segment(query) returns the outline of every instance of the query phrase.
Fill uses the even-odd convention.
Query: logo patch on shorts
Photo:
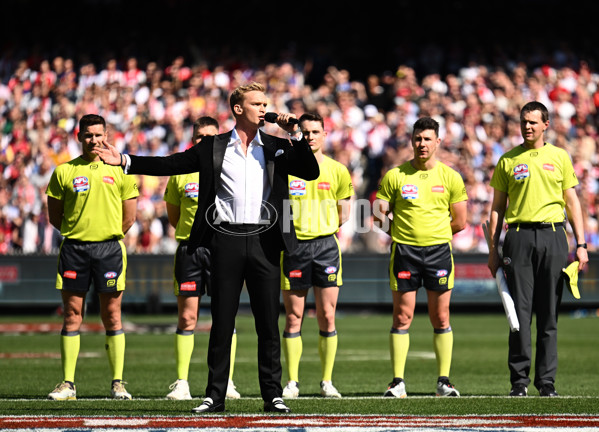
[[[436,272],[436,276],[439,277],[444,277],[448,275],[448,271],[445,269],[441,269]]]
[[[290,270],[289,277],[292,278],[301,278],[302,276],[302,271],[300,270],[292,270],[291,272]]]
[[[112,279],[116,277],[117,277],[117,273],[113,271],[109,271],[104,274],[104,277],[107,279]]]
[[[447,277],[443,277],[439,279],[439,285],[446,285],[447,283]]]
[[[63,277],[65,278],[72,279],[76,279],[77,277],[77,272],[73,271],[66,271],[63,273]]]
[[[180,285],[180,291],[195,291],[196,289],[196,282],[194,281],[190,281],[192,282],[186,282]]]
[[[530,176],[529,169],[527,164],[520,164],[513,168],[515,180],[524,180],[524,179],[529,177]]]
[[[504,257],[503,259],[503,263],[505,266],[509,266],[511,263],[511,258],[507,257]]]
[[[184,187],[185,192],[185,196],[191,198],[196,198],[198,197],[199,187],[198,183],[194,182],[189,182],[191,183],[187,183]]]
[[[334,266],[330,266],[325,269],[325,273],[330,274],[332,274],[337,272],[337,268]]]
[[[84,192],[89,190],[90,188],[89,182],[88,178],[84,176],[80,176],[73,179],[73,190],[76,192]]]
[[[114,279],[109,279],[107,282],[107,287],[112,287],[116,285],[116,280]]]
[[[399,279],[403,279],[407,280],[411,279],[411,272],[409,271],[400,271],[402,272],[398,272],[397,277]]]
[[[336,278],[336,274],[330,274],[328,277],[328,281],[332,282],[336,280],[337,276]]]

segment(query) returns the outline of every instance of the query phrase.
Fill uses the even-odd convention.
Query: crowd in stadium
[[[109,124],[109,140],[125,153],[159,156],[186,149],[190,145],[193,121],[204,114],[218,119],[221,133],[234,127],[228,101],[230,91],[241,83],[256,81],[266,84],[270,101],[269,111],[301,114],[306,111],[317,111],[323,116],[328,134],[326,153],[350,168],[356,192],[355,216],[338,233],[343,252],[388,252],[389,236],[371,227],[370,207],[364,204],[372,201],[379,181],[387,170],[411,158],[410,128],[419,116],[429,115],[440,122],[442,142],[439,158],[462,174],[468,193],[468,227],[452,239],[455,253],[488,252],[481,225],[488,218],[493,192],[488,183],[500,154],[521,143],[519,109],[526,101],[537,100],[548,106],[551,115],[548,141],[569,151],[580,183],[578,191],[583,208],[588,247],[594,252],[599,245],[597,217],[599,208],[598,190],[599,168],[597,154],[599,115],[599,73],[589,64],[565,49],[552,52],[544,61],[523,61],[498,57],[495,63],[471,62],[454,66],[449,73],[435,72],[435,67],[423,68],[408,60],[393,70],[356,78],[351,70],[329,64],[316,81],[310,63],[291,58],[258,66],[240,62],[214,63],[193,61],[178,55],[164,63],[128,56],[92,60],[58,55],[22,57],[0,56],[0,254],[25,253],[56,253],[61,237],[47,220],[45,188],[55,166],[82,154],[76,138],[77,121],[83,114],[94,113],[104,116]],[[167,178],[140,176],[137,221],[124,240],[130,253],[173,253],[175,249],[174,229],[168,224],[163,196]],[[279,134],[275,125],[266,125],[268,133]],[[421,53],[434,60],[435,51]]]

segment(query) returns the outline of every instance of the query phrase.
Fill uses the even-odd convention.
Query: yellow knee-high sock
[[[125,345],[125,335],[123,329],[112,331],[106,331],[106,344],[105,346],[109,362],[113,377],[112,380],[122,380],[124,367]]]
[[[79,352],[80,350],[80,335],[79,331],[69,332],[62,330],[61,333],[61,353],[62,365],[64,380],[69,382],[74,383],[76,366]]]
[[[230,379],[232,381],[233,377],[235,361],[236,353],[237,341],[237,337],[236,330],[234,330],[232,337],[231,347],[230,362],[229,381]]]
[[[175,336],[175,350],[177,374],[177,379],[188,380],[188,376],[192,353],[194,349],[195,339],[193,330],[181,330],[177,328]]]
[[[451,327],[444,329],[434,329],[433,341],[434,351],[436,356],[439,376],[449,377],[452,358],[453,340],[453,333]]]
[[[289,380],[299,382],[299,365],[303,348],[301,333],[302,332],[292,333],[283,332],[283,349],[287,364]]]
[[[338,338],[336,330],[331,331],[333,332],[329,332],[319,331],[319,343],[318,347],[321,365],[322,381],[332,381],[332,373],[337,350]]]
[[[405,368],[410,342],[410,339],[408,330],[399,330],[392,327],[390,334],[390,351],[392,367],[394,378],[404,378]]]

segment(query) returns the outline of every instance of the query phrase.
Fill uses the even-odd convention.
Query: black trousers
[[[210,333],[207,362],[209,371],[206,393],[216,403],[224,402],[229,375],[231,342],[241,291],[245,282],[248,292],[258,338],[258,362],[260,391],[263,399],[270,402],[273,398],[282,396],[281,378],[282,372],[280,360],[280,339],[278,323],[280,307],[280,249],[273,244],[270,232],[255,233],[257,227],[253,225],[230,226],[235,234],[225,233],[218,231],[213,236],[211,248],[212,269],[211,280],[211,305],[212,325]]]
[[[509,334],[509,344],[508,363],[512,385],[522,384],[527,386],[530,382],[529,375],[532,357],[531,334],[532,314],[536,314],[536,347],[534,384],[538,389],[544,384],[554,384],[558,364],[557,345],[557,331],[558,311],[561,300],[564,283],[564,277],[561,269],[567,266],[568,250],[567,236],[562,225],[543,229],[527,228],[511,228],[507,231],[503,248],[504,268],[508,285],[520,324],[520,331]]]

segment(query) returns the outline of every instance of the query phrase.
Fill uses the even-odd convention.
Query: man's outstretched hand
[[[125,160],[122,156],[120,152],[116,148],[116,147],[110,144],[106,141],[103,142],[103,147],[95,147],[92,152],[97,155],[107,164],[117,166],[125,166]]]

